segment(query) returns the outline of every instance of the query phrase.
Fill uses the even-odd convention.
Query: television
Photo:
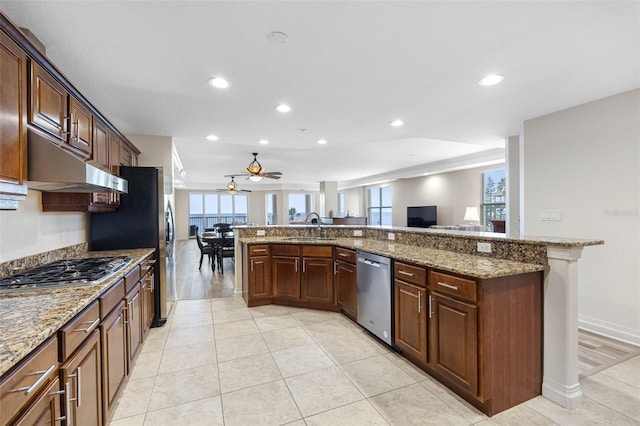
[[[433,225],[437,225],[437,206],[417,206],[413,207],[407,207],[407,227],[416,227],[427,228]]]

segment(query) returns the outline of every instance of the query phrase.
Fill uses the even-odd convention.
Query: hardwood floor
[[[579,360],[579,377],[584,378],[640,354],[640,347],[599,335],[580,329],[579,330],[579,346],[578,350]]]
[[[229,297],[234,295],[235,280],[234,267],[234,261],[231,257],[223,259],[224,273],[220,273],[218,266],[213,272],[206,256],[200,269],[198,267],[200,256],[200,252],[195,239],[177,241],[175,252],[176,294],[178,300]]]

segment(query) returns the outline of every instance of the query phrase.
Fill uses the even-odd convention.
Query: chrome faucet
[[[306,224],[311,216],[315,216],[318,227],[317,225],[316,235],[318,239],[322,237],[322,229],[321,231],[322,220],[317,212],[311,212],[306,215],[304,222]],[[311,224],[312,222],[313,224],[313,218],[312,220]]]

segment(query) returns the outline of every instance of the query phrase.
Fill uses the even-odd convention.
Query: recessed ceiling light
[[[208,80],[208,84],[214,87],[219,88],[228,88],[229,86],[229,82],[223,78],[219,77],[215,77]]]
[[[289,112],[291,111],[291,107],[289,105],[285,104],[278,104],[280,105],[276,106],[276,110],[283,113]]]
[[[270,141],[265,139],[262,139],[257,142],[260,144],[265,145],[270,143]]]
[[[207,136],[206,135],[206,139],[212,141],[217,141],[219,139],[216,135],[212,134],[211,134]]]
[[[490,74],[485,77],[477,83],[483,86],[491,86],[499,83],[503,81],[504,80],[504,76],[499,74]]]
[[[389,124],[394,127],[399,127],[404,125],[404,124],[403,120],[397,119],[396,119]]]
[[[318,142],[316,143],[323,145],[327,143],[328,142],[324,139],[320,139],[316,141]]]

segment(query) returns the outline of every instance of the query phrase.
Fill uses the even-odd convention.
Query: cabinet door
[[[300,261],[299,257],[290,257],[272,256],[272,278],[273,294],[274,298],[300,299]]]
[[[71,95],[70,100],[70,115],[71,119],[68,142],[69,148],[86,159],[91,158],[92,152],[92,132],[92,116],[89,110],[81,103]]]
[[[120,164],[126,166],[133,166],[132,156],[132,152],[130,147],[125,143],[124,144],[121,140],[120,147]]]
[[[61,403],[60,380],[57,378],[49,384],[40,397],[35,400],[26,411],[14,424],[18,426],[49,425],[55,425],[61,416]]]
[[[109,131],[108,154],[110,171],[115,174],[119,176],[119,168],[121,159],[120,148],[121,143],[120,138],[114,133]]]
[[[155,313],[155,301],[154,277],[153,270],[150,270],[141,281],[142,309],[142,319],[143,337],[147,334],[152,325]]]
[[[461,389],[474,396],[478,395],[478,346],[477,323],[477,306],[461,302],[434,292],[430,292],[430,303],[431,309],[429,323],[429,365],[438,373]]]
[[[302,262],[302,267],[303,271],[301,281],[301,299],[307,301],[313,301],[334,304],[333,275],[333,260],[329,258],[311,258],[303,257]]]
[[[129,365],[131,369],[132,362],[140,350],[143,337],[142,322],[142,304],[140,288],[140,284],[138,282],[125,298],[127,313],[127,325],[128,343]]]
[[[335,283],[338,288],[338,302],[343,311],[348,315],[355,319],[357,315],[357,298],[356,275],[356,266],[345,262],[337,261],[336,266]]]
[[[111,411],[117,395],[127,375],[127,362],[128,358],[127,347],[126,316],[125,304],[122,300],[112,312],[103,321],[101,327],[102,337],[103,383],[104,417],[108,420]]]
[[[270,298],[272,293],[271,288],[269,261],[269,256],[252,256],[249,260],[250,263],[249,268],[248,286],[249,298]]]
[[[395,344],[402,350],[404,354],[417,362],[424,364],[427,362],[427,310],[425,309],[426,289],[398,280],[394,280],[395,318]]]
[[[60,374],[65,387],[70,386],[71,397],[70,412],[64,412],[67,419],[66,425],[102,426],[102,397],[100,335],[99,330],[95,330],[85,341],[81,347],[68,359],[60,370]]]
[[[109,156],[109,132],[107,126],[101,121],[95,117],[93,119],[93,136],[92,140],[93,144],[92,149],[92,163],[99,167],[110,171]]]
[[[25,183],[27,171],[27,136],[26,117],[27,113],[26,64],[26,56],[19,47],[4,34],[0,32],[0,90],[0,193],[15,193],[22,196],[27,192],[23,189],[15,192],[3,184],[18,185]]]
[[[68,94],[64,87],[59,83],[49,74],[34,62],[31,62],[30,100],[29,119],[30,124],[42,130],[59,143],[66,143],[67,138],[68,104]]]

